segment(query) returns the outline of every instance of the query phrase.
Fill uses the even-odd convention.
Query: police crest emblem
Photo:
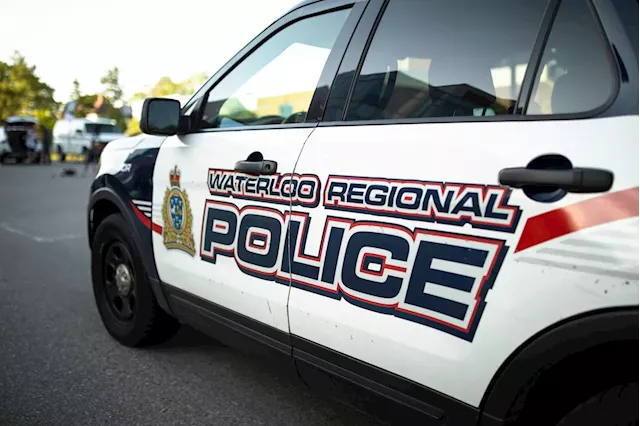
[[[181,250],[193,256],[195,255],[195,247],[192,229],[192,223],[193,219],[188,196],[186,192],[180,188],[180,171],[176,165],[170,172],[170,187],[166,189],[163,203],[162,214],[164,224],[163,229],[163,240],[164,244],[167,249],[176,249]]]

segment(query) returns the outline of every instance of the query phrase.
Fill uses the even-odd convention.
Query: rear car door
[[[357,18],[352,16],[353,2],[338,1],[312,5],[296,9],[275,23],[253,41],[216,75],[185,107],[191,127],[189,133],[167,138],[160,148],[155,167],[152,215],[154,234],[153,245],[159,276],[171,293],[191,303],[205,303],[205,308],[217,305],[288,334],[287,302],[289,291],[289,277],[278,273],[287,240],[285,220],[291,204],[317,204],[319,187],[315,177],[294,174],[294,167],[303,144],[319,120],[312,110],[327,97],[327,89],[320,87],[325,73],[334,76],[338,66],[332,58],[332,50],[337,42],[336,55],[341,56]]]
[[[621,35],[618,24],[609,22],[606,33],[596,10],[610,14],[609,3],[571,0],[552,1],[389,0],[383,3],[380,15],[360,24],[347,51],[326,108],[325,119],[306,142],[295,172],[317,174],[324,188],[320,207],[312,210],[301,206],[293,208],[291,230],[292,287],[288,310],[295,355],[312,363],[330,358],[346,371],[366,376],[398,392],[425,395],[421,387],[431,388],[438,409],[447,406],[443,393],[477,408],[499,365],[525,340],[549,325],[576,314],[617,305],[638,305],[637,217],[638,213],[638,162],[637,57],[624,39],[613,47],[607,36]],[[561,189],[551,180],[547,186],[526,186],[542,176],[530,172],[537,169],[567,170],[581,167],[594,185],[577,185],[572,193]],[[612,170],[615,179],[609,191],[606,172],[586,168]]]

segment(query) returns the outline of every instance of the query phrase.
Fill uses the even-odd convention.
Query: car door
[[[84,120],[76,120],[72,128],[72,132],[70,135],[71,143],[70,141],[71,149],[69,153],[75,154],[79,154],[83,153],[83,149],[86,148],[85,124]]]
[[[528,338],[558,320],[590,310],[638,302],[637,241],[638,185],[637,107],[624,110],[625,94],[637,89],[637,61],[626,64],[626,80],[620,80],[620,71],[591,1],[530,1],[388,0],[380,17],[361,22],[347,51],[321,124],[305,143],[295,173],[317,175],[324,188],[318,208],[293,207],[291,229],[292,285],[289,312],[294,355],[304,360],[330,359],[343,370],[363,375],[399,392],[426,395],[415,386],[429,388],[477,407],[500,364]],[[609,193],[610,175],[603,170],[584,170],[593,182],[568,192],[553,185],[514,189],[548,174],[530,173],[536,169],[568,170],[572,167],[612,170],[615,178]],[[630,252],[615,252],[615,235],[620,235]],[[443,398],[432,393],[438,404],[447,405]],[[371,38],[362,36],[377,24]],[[630,51],[623,42],[616,47]]]
[[[289,289],[289,276],[279,272],[287,239],[285,218],[289,213],[290,204],[312,204],[317,201],[319,188],[315,177],[296,175],[294,171],[299,152],[319,119],[312,113],[327,95],[327,88],[320,87],[325,75],[334,75],[338,67],[331,55],[340,55],[356,22],[352,16],[353,2],[338,1],[312,5],[294,10],[275,23],[243,50],[202,89],[185,109],[191,127],[188,133],[166,138],[160,149],[154,171],[153,216],[155,234],[153,244],[159,276],[163,283],[186,294],[246,316],[288,334],[287,304]]]

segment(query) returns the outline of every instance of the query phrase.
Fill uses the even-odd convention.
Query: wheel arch
[[[527,397],[534,397],[543,390],[562,391],[554,386],[577,387],[584,393],[589,393],[589,380],[578,383],[562,383],[563,379],[577,372],[584,372],[583,367],[596,362],[599,367],[588,372],[591,383],[606,379],[606,375],[613,371],[619,372],[629,368],[635,368],[635,375],[629,375],[638,379],[638,306],[632,307],[606,309],[594,311],[568,318],[541,331],[526,341],[505,360],[492,379],[480,405],[481,412],[485,415],[480,417],[479,426],[489,425],[490,419],[503,421],[507,424],[521,415],[525,414],[535,401],[527,401]],[[625,354],[618,358],[615,354],[621,351]],[[635,349],[635,355],[626,351]]]
[[[167,313],[171,313],[170,308],[160,282],[155,264],[155,260],[151,240],[151,230],[141,224],[130,206],[121,198],[111,186],[102,186],[94,191],[91,195],[87,212],[87,221],[88,241],[91,248],[96,229],[103,220],[112,214],[120,214],[124,218],[131,230],[132,242],[140,254],[154,294],[158,303]]]

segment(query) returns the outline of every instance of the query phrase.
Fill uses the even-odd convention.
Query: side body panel
[[[611,102],[591,114],[543,117],[435,118],[400,124],[402,120],[343,123],[344,109],[349,103],[353,78],[362,64],[361,53],[368,47],[370,29],[358,27],[346,54],[327,105],[325,120],[305,144],[296,172],[317,174],[323,185],[323,207],[312,210],[298,209],[298,216],[310,215],[299,229],[303,239],[291,238],[293,261],[317,265],[321,278],[326,268],[328,229],[338,236],[338,259],[332,279],[316,279],[316,274],[293,275],[289,308],[294,353],[314,351],[310,341],[334,351],[343,369],[353,358],[478,407],[496,372],[521,343],[561,320],[609,307],[637,306],[638,135],[637,58],[613,6],[606,0],[594,1],[619,71],[619,90]],[[553,203],[537,203],[519,191],[500,186],[497,177],[502,168],[527,166],[534,158],[553,153],[565,155],[575,167],[607,168],[615,173],[614,187],[606,194],[570,194]],[[416,255],[425,235],[432,235],[431,243],[442,243],[432,258]],[[550,6],[545,16],[546,28],[538,35],[537,54],[541,55],[554,8]],[[472,258],[478,248],[488,254],[483,263]],[[527,81],[533,86],[535,71]],[[388,234],[383,242],[376,234]]]
[[[303,253],[312,256],[326,252],[326,220],[344,230],[335,280],[325,282],[294,275],[289,306],[291,333],[397,374],[477,407],[500,364],[525,340],[547,326],[568,317],[599,308],[637,305],[638,295],[638,117],[622,117],[617,119],[528,123],[478,123],[351,126],[317,129],[306,144],[297,167],[298,172],[317,174],[323,184],[323,206],[313,210],[293,209],[311,217]],[[599,167],[615,171],[615,187],[607,195],[569,195],[554,204],[533,202],[521,192],[498,187],[496,179],[501,168],[525,166],[531,159],[548,152],[563,154],[579,167]],[[434,244],[441,251],[417,253],[422,240]],[[574,140],[608,140],[608,144],[590,143],[588,150]],[[427,206],[420,188],[429,189],[433,197]],[[481,261],[472,258],[479,250],[489,254]],[[359,225],[371,233],[356,234]]]
[[[285,217],[289,210],[289,197],[277,196],[275,202],[264,203],[256,190],[256,196],[243,196],[239,180],[248,181],[249,176],[233,172],[235,163],[246,159],[254,152],[259,151],[265,159],[278,161],[277,175],[266,177],[270,186],[262,194],[280,192],[282,181],[292,174],[302,145],[313,129],[308,128],[206,132],[168,138],[162,146],[155,166],[152,215],[154,232],[153,245],[160,279],[165,283],[282,331],[288,332],[287,303],[289,291],[288,277],[276,274],[282,260],[283,247],[287,243]],[[178,234],[170,221],[173,217],[171,208],[172,187],[186,194],[183,213],[185,218],[184,233]],[[179,172],[179,187],[170,179],[176,165]],[[183,249],[175,241],[177,235],[182,235]],[[253,176],[252,181],[255,189],[257,178]],[[265,226],[271,231],[265,233]]]

